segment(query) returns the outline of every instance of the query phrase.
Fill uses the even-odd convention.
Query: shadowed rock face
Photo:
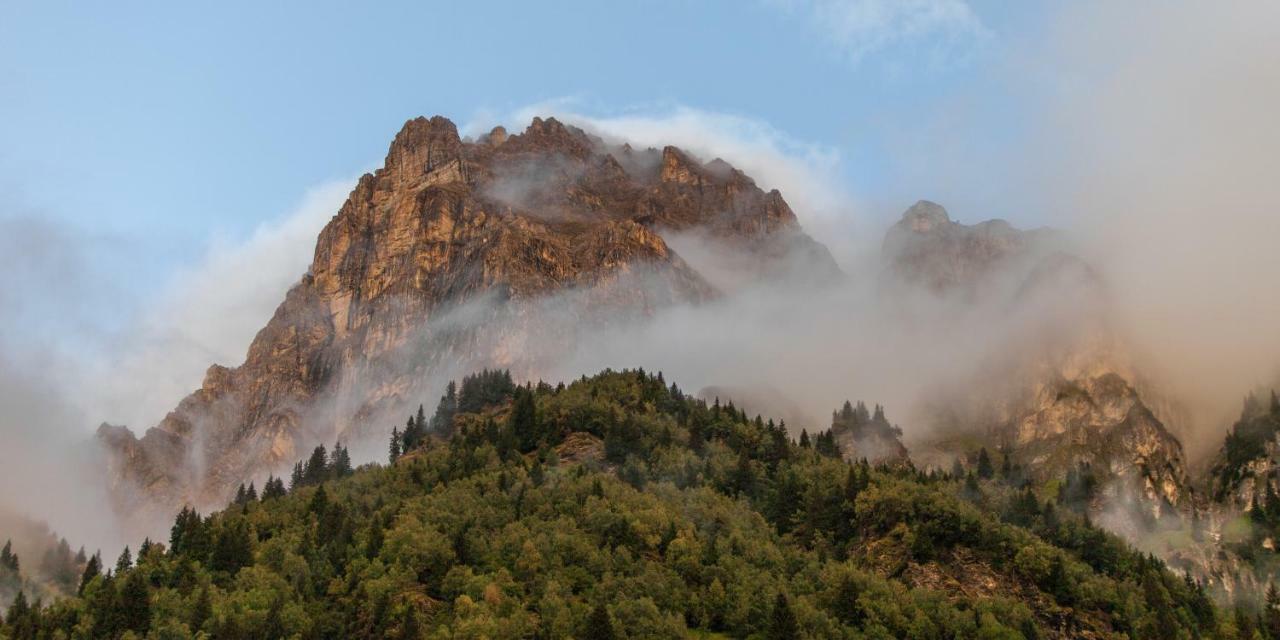
[[[1105,312],[1105,284],[1086,263],[1064,251],[1055,233],[1046,229],[1022,231],[998,219],[967,226],[952,220],[942,206],[922,200],[909,208],[887,234],[884,243],[884,278],[897,290],[914,291],[952,299],[959,306],[985,305],[1007,314],[1026,314],[1052,323],[986,369],[1000,380],[1014,380],[1004,389],[988,375],[959,390],[969,405],[961,416],[943,416],[939,421],[985,430],[984,439],[1006,451],[1036,479],[1060,479],[1078,463],[1088,463],[1112,492],[1100,498],[1099,508],[1111,508],[1117,500],[1138,500],[1137,508],[1155,517],[1191,507],[1185,458],[1179,441],[1169,432],[1141,397],[1123,351],[1101,317]]]
[[[764,192],[751,179],[719,159],[705,164],[676,148],[638,150],[614,146],[554,119],[535,119],[523,133],[508,136],[500,127],[476,141],[463,141],[449,119],[411,119],[395,137],[382,168],[361,178],[344,205],[319,234],[312,265],[253,341],[241,367],[211,366],[202,385],[140,440],[124,429],[103,426],[98,437],[110,453],[113,483],[140,489],[138,505],[220,502],[239,483],[293,461],[316,442],[359,437],[359,429],[387,427],[379,419],[417,405],[442,379],[485,366],[509,367],[522,375],[533,375],[582,328],[642,318],[667,305],[711,299],[717,291],[667,246],[663,232],[694,232],[723,247],[760,256],[752,265],[763,276],[799,251],[833,275],[839,272],[827,251],[800,231],[794,213],[777,191]]]

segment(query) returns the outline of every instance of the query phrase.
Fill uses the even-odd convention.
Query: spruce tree
[[[389,447],[389,463],[394,464],[401,455],[401,442],[402,438],[401,434],[397,428],[393,427]]]
[[[1269,583],[1265,594],[1263,619],[1263,623],[1265,627],[1265,632],[1270,639],[1280,638],[1280,594],[1278,594],[1275,584]]]
[[[130,550],[126,545],[118,559],[115,568],[115,572],[118,576],[122,574],[132,567],[133,562]]]
[[[19,559],[16,553],[12,552],[12,542],[7,540],[2,550],[0,550],[0,566],[16,574],[20,569],[20,564]]]
[[[348,476],[353,473],[353,468],[350,456],[348,450],[339,443],[335,443],[333,450],[330,457],[330,477],[335,478],[340,478]]]
[[[527,452],[536,448],[542,439],[543,434],[539,431],[535,403],[532,391],[524,388],[517,388],[509,420],[509,427],[519,439],[521,450]]]
[[[797,621],[785,594],[780,591],[775,600],[770,622],[766,635],[767,640],[794,640],[799,637],[799,630]]]
[[[141,571],[131,571],[125,579],[120,591],[119,600],[119,612],[121,627],[125,630],[130,630],[141,636],[145,636],[149,630],[151,618],[149,592],[145,577]]]
[[[586,620],[586,625],[582,636],[584,640],[615,640],[616,636],[607,608],[603,603],[598,603]]]
[[[77,595],[82,595],[86,586],[101,574],[101,561],[99,553],[96,553],[89,558],[84,569],[79,586],[77,590]]]
[[[206,584],[201,590],[192,608],[189,620],[190,628],[193,632],[199,632],[212,615],[212,604],[208,586]]]
[[[980,448],[977,465],[977,475],[983,479],[989,479],[993,477],[994,473],[993,465],[989,455],[985,447]]]

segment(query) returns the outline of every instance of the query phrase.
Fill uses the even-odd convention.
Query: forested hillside
[[[783,426],[720,403],[697,400],[645,371],[606,372],[565,385],[517,386],[505,372],[483,372],[452,386],[430,419],[422,410],[394,434],[387,463],[351,469],[344,449],[318,450],[295,470],[290,487],[274,477],[261,491],[247,485],[228,509],[206,516],[185,509],[165,543],[147,541],[109,567],[92,557],[75,596],[36,607],[25,599],[9,607],[0,636],[16,638],[722,638],[1120,638],[1275,637],[1280,612],[1218,611],[1198,583],[1141,554],[987,462],[979,468],[923,473],[905,462],[889,467],[846,461],[829,431],[794,442]]]

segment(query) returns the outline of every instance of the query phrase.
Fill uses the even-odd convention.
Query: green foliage
[[[565,385],[514,386],[507,374],[490,372],[458,389],[449,435],[424,439],[413,454],[309,485],[308,467],[341,468],[332,455],[310,456],[292,490],[204,517],[188,508],[176,517],[168,546],[146,544],[133,563],[106,577],[96,555],[88,561],[80,596],[8,614],[0,637],[34,637],[281,638],[658,638],[701,637],[812,638],[1213,637],[1236,622],[1218,615],[1200,587],[1028,490],[969,474],[964,483],[906,467],[874,467],[792,443],[783,425],[748,417],[731,404],[710,406],[641,371],[606,372]],[[600,442],[605,454],[572,457],[556,450],[569,434]]]

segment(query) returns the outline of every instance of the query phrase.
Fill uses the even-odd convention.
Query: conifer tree
[[[330,458],[330,471],[329,476],[336,479],[348,476],[353,472],[353,468],[350,456],[348,450],[340,443],[335,443]]]
[[[27,619],[31,612],[30,606],[24,592],[19,590],[4,617],[4,622],[10,627],[16,630],[21,627],[27,626]]]
[[[149,592],[145,576],[139,571],[131,571],[125,579],[119,593],[119,609],[120,625],[123,630],[130,630],[141,636],[145,636],[149,630],[151,616]]]
[[[983,479],[989,479],[993,477],[994,473],[993,465],[989,455],[985,447],[982,447],[979,452],[977,464],[977,476]]]
[[[1264,602],[1263,622],[1267,636],[1272,639],[1280,638],[1280,593],[1278,593],[1274,582],[1270,582],[1266,591]]]
[[[303,483],[307,485],[316,485],[328,479],[329,474],[328,453],[324,445],[317,445],[313,450],[312,454],[303,467]]]
[[[96,553],[89,558],[84,569],[79,586],[77,590],[77,595],[82,595],[86,586],[101,574],[101,561],[99,553]]]
[[[129,547],[126,545],[118,559],[115,568],[116,575],[121,575],[134,565]]]
[[[20,563],[17,554],[12,552],[12,547],[11,540],[8,540],[0,552],[0,567],[7,569],[14,573],[18,573],[20,568]]]
[[[526,452],[535,449],[541,441],[543,436],[539,428],[535,403],[532,391],[524,388],[517,388],[509,420],[509,427],[519,439],[521,450]]]
[[[205,623],[212,615],[212,604],[208,586],[206,584],[201,590],[191,610],[189,621],[191,630],[198,633],[203,627]]]
[[[598,603],[587,619],[585,628],[582,636],[584,640],[615,640],[616,636],[607,608],[603,603]]]
[[[451,434],[451,425],[458,408],[457,384],[451,380],[447,386],[445,394],[441,398],[433,415],[430,422],[431,431],[447,436]]]
[[[401,454],[401,447],[402,437],[398,428],[393,427],[389,447],[389,463],[394,464]]]
[[[775,600],[770,623],[766,636],[767,640],[796,640],[799,636],[799,630],[797,621],[785,594],[780,591]]]

